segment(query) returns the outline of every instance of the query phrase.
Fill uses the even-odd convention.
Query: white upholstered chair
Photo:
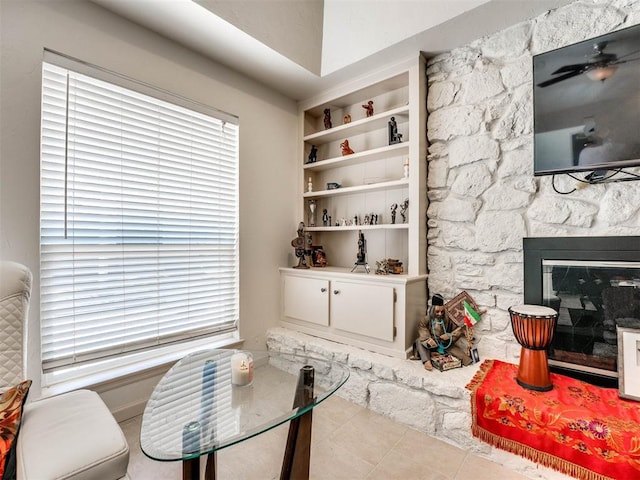
[[[128,478],[129,448],[123,433],[115,419],[97,393],[89,390],[78,390],[64,394],[31,402],[27,399],[18,436],[16,464],[18,480],[52,480],[56,479],[91,480],[112,480]],[[24,380],[24,350],[32,276],[26,267],[18,263],[3,261],[0,265],[0,393]]]

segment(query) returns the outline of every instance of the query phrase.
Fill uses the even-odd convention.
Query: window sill
[[[43,374],[43,384],[41,394],[43,398],[82,388],[89,388],[99,390],[104,389],[107,385],[114,387],[131,383],[126,377],[132,377],[177,361],[190,353],[201,350],[215,348],[227,348],[240,345],[242,341],[236,332],[235,332],[213,338],[208,338],[172,345],[153,351],[132,354],[124,357],[103,361],[98,364],[85,365],[51,373]]]

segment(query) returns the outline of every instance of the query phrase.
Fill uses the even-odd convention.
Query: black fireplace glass
[[[552,371],[608,387],[617,387],[618,368],[617,363],[617,340],[616,327],[640,328],[640,237],[565,237],[561,238],[524,238],[525,303],[549,306],[558,312],[558,321],[548,353],[550,366]]]
[[[616,327],[640,328],[640,263],[621,262],[542,260],[543,292],[542,303],[558,311],[558,320],[552,343],[548,353],[551,360],[582,364],[602,370],[605,376],[610,371],[612,376],[617,376],[617,340]]]

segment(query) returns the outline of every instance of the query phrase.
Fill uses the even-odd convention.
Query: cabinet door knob
[[[334,295],[336,295],[340,293],[340,291],[339,290],[335,290],[333,291]]]
[[[327,289],[323,287],[320,289],[323,294],[325,291],[326,293]]]

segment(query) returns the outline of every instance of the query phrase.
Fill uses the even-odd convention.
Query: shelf
[[[350,155],[332,158],[312,163],[304,164],[303,169],[307,171],[322,171],[334,168],[355,165],[361,163],[378,160],[397,155],[408,155],[409,151],[409,142],[405,142],[386,146],[378,148],[355,153]]]
[[[330,129],[320,131],[303,137],[303,141],[316,144],[317,145],[339,140],[346,138],[344,137],[353,136],[382,128],[388,124],[390,116],[398,116],[409,115],[409,105],[405,105],[377,114],[370,117],[354,121],[346,124],[335,126]]]
[[[341,267],[336,266],[316,267],[311,267],[307,269],[299,269],[291,267],[279,267],[280,271],[291,275],[308,276],[326,276],[331,279],[343,279],[347,280],[358,279],[377,282],[402,283],[404,284],[412,282],[423,282],[428,278],[428,274],[416,275],[411,275],[406,273],[398,274],[379,275],[375,274],[376,263],[370,264],[371,271],[367,274],[360,266],[356,271],[352,272],[353,266]]]
[[[327,226],[305,227],[305,231],[314,232],[346,231],[365,230],[406,230],[410,227],[407,223],[401,224],[388,224],[366,225],[340,226]]]
[[[362,185],[349,187],[345,187],[329,190],[324,190],[304,193],[303,196],[306,199],[339,196],[360,193],[372,192],[376,191],[407,187],[409,183],[409,178],[403,178],[403,179],[377,183],[366,185]]]
[[[354,109],[360,111],[359,105],[363,104],[369,99],[374,98],[392,91],[396,91],[408,86],[410,81],[407,71],[399,74],[393,73],[372,84],[367,85],[354,91],[344,89],[342,94],[331,95],[326,91],[322,98],[315,98],[311,105],[304,109],[306,113],[316,118],[322,118],[324,108],[330,108],[333,110],[342,110],[355,106]]]

